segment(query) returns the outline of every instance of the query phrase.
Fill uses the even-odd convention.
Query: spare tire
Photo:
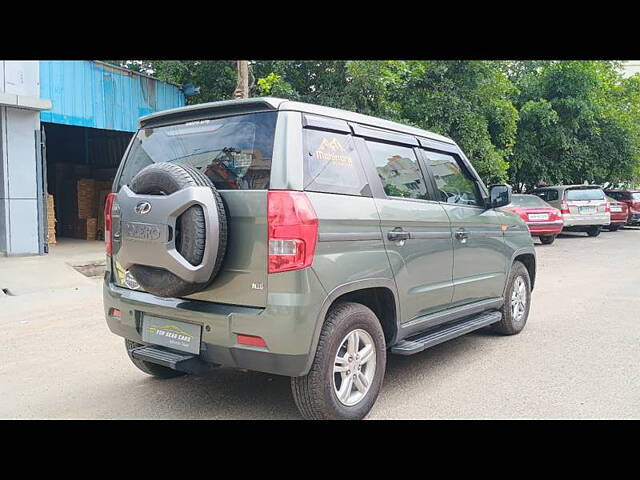
[[[219,239],[214,267],[211,275],[205,283],[191,283],[164,269],[142,265],[132,265],[129,270],[143,289],[148,292],[161,297],[181,297],[195,293],[207,287],[213,280],[219,271],[226,251],[227,237],[227,220],[221,196],[212,183],[206,176],[193,167],[165,162],[150,165],[141,170],[132,180],[129,187],[135,194],[156,195],[169,195],[187,187],[196,186],[207,186],[213,191],[217,210]],[[175,248],[190,264],[196,266],[202,262],[205,249],[206,234],[205,213],[200,205],[192,205],[177,218],[175,229]]]

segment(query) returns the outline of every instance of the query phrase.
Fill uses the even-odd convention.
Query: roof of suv
[[[447,137],[431,132],[399,123],[340,109],[272,97],[257,97],[255,98],[226,100],[185,106],[154,113],[141,117],[138,122],[140,127],[153,120],[165,117],[179,116],[193,112],[204,113],[209,110],[227,109],[231,107],[243,107],[249,110],[254,106],[261,110],[295,111],[326,116],[352,122],[427,138],[455,145],[454,141]]]

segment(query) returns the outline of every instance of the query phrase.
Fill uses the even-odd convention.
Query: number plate
[[[158,317],[145,315],[143,318],[142,331],[142,340],[145,342],[167,347],[173,349],[196,354],[199,354],[200,348],[201,326]]]
[[[582,206],[579,208],[579,212],[582,214],[591,214],[596,213],[596,207],[594,206]]]
[[[545,220],[545,221],[549,219],[549,215],[547,214],[529,214],[528,217],[531,220],[536,220],[538,221]]]
[[[622,212],[622,208],[620,207],[615,206],[611,206],[611,209],[610,207],[611,212]]]

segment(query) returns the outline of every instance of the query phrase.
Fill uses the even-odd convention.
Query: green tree
[[[532,64],[525,62],[512,62],[504,68],[518,89],[514,102],[520,113],[516,143],[509,171],[510,180],[519,188],[534,186],[539,183],[602,183],[623,181],[637,175],[638,155],[638,113],[633,107],[635,101],[628,90],[633,90],[633,82],[624,82],[619,72],[619,66],[614,62],[592,61],[551,61]]]

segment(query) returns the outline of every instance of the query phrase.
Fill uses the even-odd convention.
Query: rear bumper
[[[548,235],[555,235],[561,232],[563,228],[563,221],[557,221],[553,222],[546,222],[526,223],[532,236],[536,236],[541,235],[545,236]]]
[[[563,214],[563,223],[565,227],[582,226],[588,226],[609,225],[611,220],[609,212],[602,214],[587,215],[573,214]]]
[[[616,224],[623,225],[627,222],[628,216],[627,214],[623,213],[612,213],[611,216],[611,224]]]
[[[309,299],[321,295],[297,295],[295,300],[283,293],[283,305],[270,305],[265,308],[245,307],[174,298],[162,298],[143,292],[123,289],[105,280],[103,288],[104,309],[107,324],[112,333],[142,344],[142,320],[144,313],[203,326],[199,359],[207,363],[289,376],[306,375],[310,362],[312,339],[321,304],[310,303]],[[261,336],[265,341],[267,348],[237,344],[237,334]],[[110,317],[109,312],[112,307],[121,310],[121,317]],[[301,297],[306,297],[299,306],[294,303]]]

